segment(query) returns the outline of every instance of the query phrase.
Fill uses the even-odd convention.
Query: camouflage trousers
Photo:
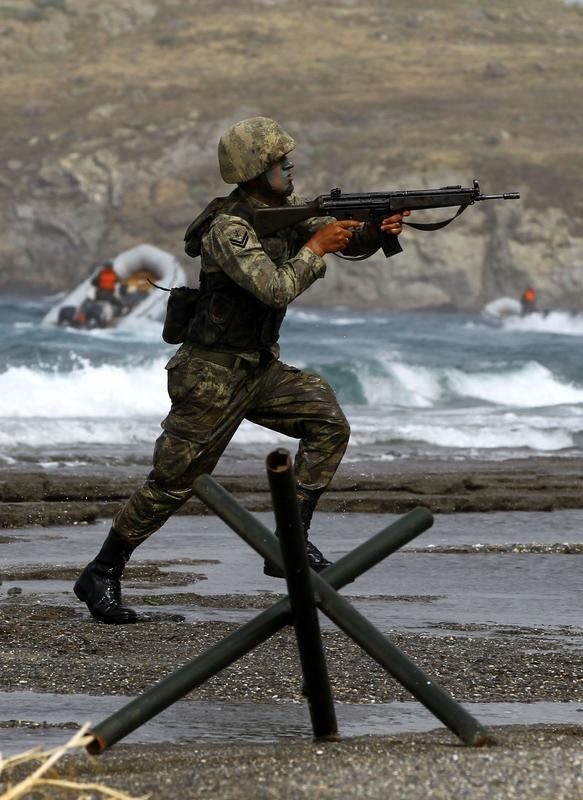
[[[200,474],[210,474],[241,422],[245,419],[300,440],[294,464],[298,490],[317,498],[330,482],[344,454],[350,434],[350,428],[331,388],[324,379],[275,360],[264,366],[232,368],[213,363],[193,355],[189,345],[183,345],[168,364],[168,390],[172,403],[170,412],[162,424],[164,431],[155,443],[152,469],[145,482],[114,517],[113,528],[125,539],[136,545],[160,528],[173,513],[193,495],[192,483]]]

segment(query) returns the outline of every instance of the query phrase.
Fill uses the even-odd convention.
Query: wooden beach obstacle
[[[278,533],[277,537],[236,501],[224,488],[208,475],[200,476],[194,483],[195,494],[264,559],[286,572],[288,595],[136,698],[90,730],[87,749],[92,755],[101,753],[263,642],[286,625],[294,624],[314,738],[318,741],[338,741],[339,735],[317,613],[318,608],[360,646],[466,745],[478,747],[491,743],[492,739],[480,723],[349,603],[337,591],[429,528],[434,521],[430,512],[420,507],[409,512],[318,574],[310,569],[305,548],[305,537],[298,509],[292,461],[288,450],[278,449],[267,456],[266,465]]]

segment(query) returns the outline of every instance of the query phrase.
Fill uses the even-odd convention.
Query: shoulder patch
[[[246,228],[242,226],[239,226],[232,229],[229,234],[229,242],[234,246],[240,248],[244,248],[249,240],[249,234]]]

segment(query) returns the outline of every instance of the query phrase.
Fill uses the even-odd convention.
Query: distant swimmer
[[[521,297],[521,309],[522,317],[533,312],[536,311],[537,294],[535,289],[531,287],[527,287],[524,291]]]

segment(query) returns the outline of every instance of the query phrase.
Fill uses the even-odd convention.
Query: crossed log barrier
[[[305,538],[297,504],[295,481],[290,453],[279,448],[268,455],[266,464],[278,534],[278,538],[236,501],[224,488],[208,475],[200,476],[194,483],[194,493],[262,557],[285,571],[288,595],[197,657],[187,663],[97,725],[88,733],[92,738],[86,749],[93,754],[101,753],[263,642],[286,625],[294,624],[314,737],[315,741],[335,741],[340,739],[317,613],[317,607],[359,645],[466,745],[477,747],[492,743],[492,738],[479,722],[347,601],[337,591],[419,535],[433,525],[433,517],[426,509],[419,507],[401,517],[319,574],[310,569],[305,548]]]

